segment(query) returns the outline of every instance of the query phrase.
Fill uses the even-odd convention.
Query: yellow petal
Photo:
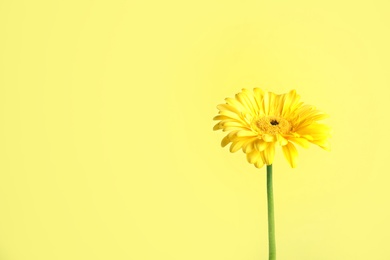
[[[264,156],[264,160],[267,165],[271,165],[273,163],[275,152],[275,144],[273,143],[268,143],[267,147],[266,148],[263,152]]]
[[[316,120],[317,121],[325,119],[329,117],[329,115],[321,113],[318,113],[320,112],[316,110],[305,116],[300,115],[296,128],[297,130],[302,129],[309,126],[313,124],[317,124]]]
[[[262,140],[257,140],[255,143],[255,145],[257,149],[257,150],[261,152],[261,151],[265,150],[265,149],[267,146],[267,142],[266,142]]]
[[[286,117],[288,114],[296,108],[299,102],[299,98],[301,98],[297,94],[295,90],[291,90],[289,93],[285,94],[283,107],[282,116]]]
[[[322,124],[314,122],[314,123],[311,124],[307,126],[297,128],[296,132],[299,134],[303,135],[308,134],[308,135],[326,133],[327,135],[331,131],[330,127],[324,124]]]
[[[245,111],[246,109],[237,99],[231,98],[226,98],[225,100],[227,103],[228,104],[235,107],[240,111]]]
[[[256,103],[253,102],[251,98],[250,98],[248,94],[249,91],[245,89],[243,89],[241,93],[236,94],[236,98],[247,110],[253,112],[251,113],[255,113],[257,111],[256,107]],[[249,94],[252,95],[254,94]]]
[[[287,145],[288,142],[282,135],[278,134],[277,133],[276,137],[279,144],[280,145],[282,146]]]
[[[235,121],[225,121],[225,120],[221,122],[222,124],[222,126],[227,127],[233,126],[242,127],[247,127],[247,126],[242,124],[241,122]]]
[[[224,147],[230,143],[231,141],[228,135],[224,137],[221,142],[221,146]]]
[[[262,89],[258,88],[254,88],[253,90],[255,95],[255,97],[260,97],[261,99],[264,95],[264,91]]]
[[[243,146],[244,142],[243,140],[238,140],[240,141],[233,141],[230,147],[230,152],[234,153],[235,152],[236,152]]]
[[[232,119],[230,117],[223,115],[218,115],[214,117],[213,120],[227,120]]]
[[[283,95],[276,95],[275,93],[274,101],[274,105],[273,103],[274,109],[274,115],[281,115],[283,110],[283,104],[285,96]]]
[[[306,139],[310,141],[314,140],[314,138],[310,135],[301,135],[301,137]]]
[[[231,140],[232,139],[236,138],[236,135],[238,131],[233,131],[229,133],[228,136]]]
[[[274,94],[276,93],[268,92],[269,102],[268,115],[275,115],[276,113],[277,108],[276,105],[277,104],[276,100],[278,99],[278,95]]]
[[[299,145],[304,148],[308,148],[310,146],[310,142],[306,139],[304,138],[293,137],[289,138],[289,140]]]
[[[263,102],[263,109],[265,114],[268,115],[269,115],[269,94],[266,90],[264,93]]]
[[[284,155],[287,160],[292,168],[294,168],[296,167],[296,163],[298,154],[296,147],[291,143],[289,142],[288,144],[282,147]]]
[[[221,111],[230,111],[235,113],[238,114],[240,113],[240,110],[239,110],[235,107],[228,104],[219,104],[221,105],[217,105],[217,108]]]
[[[221,124],[221,122],[218,122],[213,128],[214,131],[221,129],[222,129]]]
[[[314,140],[310,142],[312,142],[312,143],[317,145],[324,149],[325,150],[330,151],[330,144],[328,140]]]
[[[262,138],[265,142],[274,142],[274,136],[269,134],[264,134],[263,133]]]
[[[313,121],[317,121],[325,119],[331,117],[327,114],[321,113],[322,114],[318,114],[312,117],[311,120]]]
[[[247,155],[246,156],[249,163],[253,164],[257,162],[260,158],[261,161],[260,154],[261,153],[255,150],[251,151],[253,152],[247,153]]]
[[[225,116],[229,117],[229,118],[238,120],[239,121],[244,123],[244,122],[240,116],[240,115],[231,111],[227,110],[222,110],[224,111],[220,111],[219,114]]]
[[[256,100],[254,96],[253,92],[246,89],[242,89],[242,91],[245,95],[248,103],[250,103],[252,108],[253,108],[253,112],[257,112],[258,110],[258,108]]]
[[[264,165],[264,163],[261,157],[261,155],[256,162],[255,165],[256,168],[262,168]]]
[[[253,90],[256,103],[257,103],[257,106],[259,110],[260,113],[261,111],[261,114],[264,114],[263,101],[264,95],[264,91],[258,88],[254,88]]]
[[[238,132],[237,135],[239,137],[248,137],[257,136],[258,134],[252,131],[242,130]]]
[[[256,137],[254,138],[247,138],[245,143],[242,148],[243,150],[243,152],[248,153],[254,150],[255,149],[254,144],[257,139]]]
[[[307,108],[305,112],[303,112],[299,113],[299,117],[301,121],[307,121],[305,120],[313,122],[315,120],[312,120],[313,117],[318,114],[318,112],[315,108],[314,106],[309,106],[309,108]]]
[[[238,131],[247,130],[250,128],[246,127],[242,126],[243,127],[237,126],[226,126],[228,127],[223,126],[220,128],[222,128],[224,132],[229,131]]]

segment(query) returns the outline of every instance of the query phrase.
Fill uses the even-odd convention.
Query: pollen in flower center
[[[291,126],[289,122],[285,119],[281,117],[275,116],[266,116],[264,117],[258,118],[255,122],[255,124],[259,131],[264,134],[269,134],[273,135],[280,134],[286,134],[290,132],[291,130]]]

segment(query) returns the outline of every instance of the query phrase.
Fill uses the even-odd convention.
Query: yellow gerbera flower
[[[304,104],[300,101],[300,97],[294,89],[288,93],[279,95],[256,88],[252,91],[244,89],[233,98],[225,98],[226,104],[218,105],[219,113],[213,120],[221,120],[214,126],[214,130],[221,130],[225,132],[229,132],[223,139],[221,143],[223,148],[231,142],[230,151],[235,152],[241,149],[245,152],[249,163],[254,164],[257,168],[261,168],[264,164],[271,165],[274,159],[276,145],[281,146],[284,154],[291,167],[295,168],[298,154],[294,143],[306,148],[312,143],[315,144],[326,150],[330,149],[328,139],[330,136],[330,129],[327,125],[316,122],[329,116],[321,112],[313,106]]]

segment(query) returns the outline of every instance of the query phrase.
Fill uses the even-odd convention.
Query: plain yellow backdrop
[[[173,260],[246,260],[267,259],[267,225],[265,171],[248,164],[242,151],[232,154],[219,146],[224,134],[212,131],[216,106],[242,89],[260,87],[280,94],[295,88],[305,103],[311,104],[332,115],[326,122],[333,127],[332,152],[326,152],[314,146],[307,150],[301,149],[298,168],[291,170],[278,149],[274,170],[277,254],[279,260],[343,260],[390,259],[389,160],[390,35],[389,2],[384,0],[358,1],[127,1],[21,1],[2,1],[0,8],[0,260],[126,260],[168,259]]]

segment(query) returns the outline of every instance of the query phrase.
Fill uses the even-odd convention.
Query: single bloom
[[[289,163],[291,167],[296,168],[298,154],[295,144],[308,149],[310,142],[326,150],[330,149],[329,141],[330,133],[330,126],[317,122],[328,117],[328,115],[318,110],[314,106],[305,104],[300,101],[300,97],[294,89],[288,93],[280,94],[264,91],[256,87],[253,91],[244,89],[233,98],[225,98],[226,103],[218,105],[219,113],[214,119],[220,121],[214,126],[214,130],[221,130],[228,133],[222,140],[221,144],[223,148],[230,143],[230,151],[235,152],[241,149],[246,155],[248,162],[260,169],[265,164],[270,165],[273,163],[276,146],[281,146],[285,157]]]

